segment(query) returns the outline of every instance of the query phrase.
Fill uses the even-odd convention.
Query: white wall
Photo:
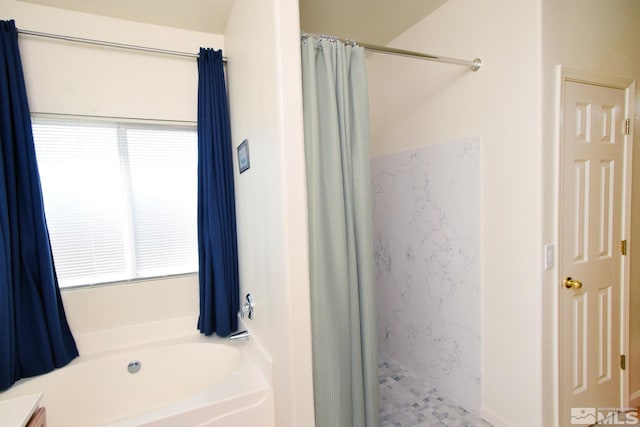
[[[617,1],[615,5],[597,0],[569,0],[563,1],[543,0],[544,35],[543,40],[543,61],[542,65],[544,84],[543,94],[544,130],[544,242],[554,242],[556,237],[557,173],[556,113],[555,103],[558,97],[555,89],[557,65],[640,80],[640,25],[640,3],[633,0]],[[633,243],[640,240],[640,218],[637,214],[640,204],[640,151],[638,148],[640,117],[640,105],[636,105],[636,116],[634,122],[634,162],[635,172],[633,182],[632,233],[629,257],[631,266],[631,300],[630,337],[631,349],[628,361],[630,376],[630,393],[640,395],[640,284],[640,250],[633,251]],[[544,297],[544,335],[551,338],[555,333],[554,314],[556,310],[555,298],[557,287],[554,270],[546,273],[544,279],[545,292]],[[553,393],[553,379],[556,374],[553,368],[553,340],[545,340],[544,356],[545,392],[545,408],[552,408],[558,396]],[[546,413],[545,425],[552,425],[554,414],[550,411]],[[640,93],[636,93],[636,102],[640,102]]]
[[[314,426],[313,409],[309,294],[306,183],[304,164],[298,11],[297,0],[237,0],[227,25],[225,42],[227,47],[233,143],[235,147],[248,138],[251,168],[241,175],[236,171],[236,191],[240,262],[241,295],[251,292],[255,301],[255,319],[245,322],[253,336],[258,338],[272,356],[275,386],[276,425],[284,427]]]
[[[541,201],[542,179],[540,50],[541,46],[541,1],[477,0],[451,0],[389,44],[394,47],[469,59],[480,57],[485,65],[476,74],[460,67],[378,55],[369,57],[370,98],[373,156],[396,152],[428,143],[432,144],[458,140],[468,136],[481,137],[481,252],[482,334],[482,416],[497,426],[544,426],[542,415],[542,218]]]
[[[124,117],[196,122],[197,117],[197,67],[195,59],[185,59],[81,45],[20,35],[19,42],[31,112]],[[198,291],[197,276],[191,275],[170,279],[121,284],[116,286],[89,288],[63,291],[66,312],[81,353],[96,351],[101,348],[123,346],[139,340],[170,337],[195,331],[198,309]],[[11,0],[0,0],[1,19],[15,19],[17,28],[22,29],[197,53],[200,46],[223,48],[224,36],[149,25],[47,7]]]

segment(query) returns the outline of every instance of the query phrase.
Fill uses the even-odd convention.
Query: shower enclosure
[[[419,425],[420,416],[449,425],[475,422],[480,426],[480,420],[469,415],[480,413],[480,300],[479,269],[480,203],[479,138],[468,138],[448,143],[428,146],[395,154],[378,157],[372,160],[372,180],[374,231],[378,303],[378,340],[381,382],[381,418],[391,418],[395,409],[409,407],[416,415],[411,419],[403,420],[403,425]],[[407,417],[405,408],[402,416]]]

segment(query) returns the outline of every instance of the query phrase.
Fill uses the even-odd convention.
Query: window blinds
[[[195,127],[184,127],[101,121],[68,120],[33,118],[33,130],[46,214],[55,263],[61,287],[84,285],[195,272],[198,266],[196,213],[197,203],[197,135]]]

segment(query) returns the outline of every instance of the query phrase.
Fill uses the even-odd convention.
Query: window
[[[197,242],[197,135],[195,126],[142,125],[123,122],[68,120],[33,118],[33,131],[50,239],[60,287],[66,287],[195,272],[198,267]]]

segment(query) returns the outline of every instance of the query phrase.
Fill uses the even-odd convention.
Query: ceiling
[[[299,0],[300,4],[301,27],[303,31],[318,34],[326,34],[371,44],[385,45],[446,2],[448,0]]]
[[[170,27],[217,34],[224,34],[227,20],[235,0],[82,0],[17,0],[25,2],[116,18]]]
[[[327,34],[374,44],[386,44],[446,2],[448,0],[300,0],[301,27],[305,32]],[[25,2],[146,23],[217,34],[224,34],[227,20],[235,0],[69,0],[17,0]]]

